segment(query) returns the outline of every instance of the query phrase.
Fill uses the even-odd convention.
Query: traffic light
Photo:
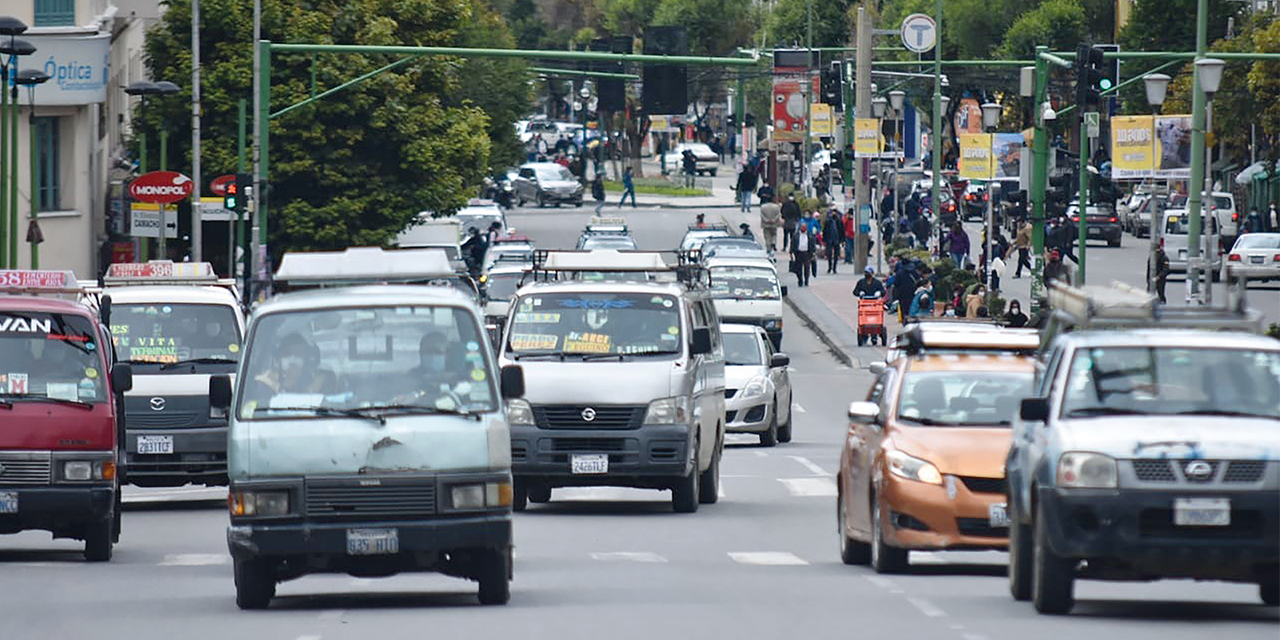
[[[239,186],[236,182],[232,182],[226,185],[223,206],[226,210],[234,212],[239,211],[241,204],[241,200],[239,196]]]
[[[226,191],[224,198],[224,208],[230,211],[237,212],[242,212],[246,210],[246,204],[252,193],[252,178],[251,174],[243,173],[236,173],[234,181],[227,184]]]
[[[822,70],[820,80],[821,101],[831,106],[833,111],[839,112],[843,110],[842,97],[843,99],[842,86],[843,70],[841,61],[832,61],[828,69]]]
[[[1104,58],[1104,51],[1100,48],[1083,43],[1078,45],[1077,50],[1076,68],[1077,72],[1077,103],[1081,108],[1082,116],[1087,107],[1099,105],[1101,98],[1101,92],[1110,89],[1115,85],[1112,77],[1106,73],[1106,64]]]
[[[645,64],[642,75],[642,103],[645,113],[649,115],[682,115],[686,113],[688,106],[686,66],[682,65],[654,64]],[[645,28],[643,50],[644,54],[684,56],[688,54],[688,39],[685,26],[657,26]]]

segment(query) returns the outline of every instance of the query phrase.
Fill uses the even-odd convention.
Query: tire
[[[710,169],[710,174],[713,178],[714,177],[717,175],[717,171],[716,169],[712,169],[711,171]]]
[[[1034,524],[1034,544],[1031,577],[1031,598],[1036,609],[1040,614],[1060,615],[1069,613],[1074,603],[1073,595],[1074,579],[1074,564],[1072,560],[1055,556],[1048,545],[1048,527],[1041,507],[1037,507]]]
[[[247,610],[267,608],[276,591],[276,580],[272,567],[268,562],[259,559],[249,560],[243,560],[235,559],[234,564],[234,576],[236,591],[236,603],[239,608]]]
[[[872,541],[870,545],[870,564],[875,571],[882,574],[903,573],[909,566],[909,551],[889,546],[883,539],[883,524],[880,515],[881,509],[877,498],[873,493],[871,511]]]
[[[766,431],[759,433],[760,443],[762,447],[775,447],[778,443],[778,432],[779,428],[777,420],[777,409],[775,403],[773,417],[769,426]]]
[[[122,495],[119,486],[115,486],[115,498],[112,533],[112,543],[118,545],[122,529]]]
[[[511,549],[501,549],[485,550],[481,555],[478,564],[477,579],[479,584],[478,591],[479,602],[484,605],[506,605],[510,599],[510,581],[512,570]]]
[[[529,500],[529,493],[526,481],[519,479],[513,480],[512,503],[512,510],[515,512],[522,512],[526,510]]]
[[[1264,605],[1273,607],[1280,606],[1280,580],[1273,579],[1269,582],[1265,582],[1259,585],[1260,597]]]
[[[1120,247],[1121,245],[1121,240],[1122,239],[1118,238],[1117,239],[1113,241],[1109,240],[1108,242],[1108,246],[1111,247]]]
[[[579,200],[574,203],[574,206],[579,208],[583,207],[584,203],[583,201]]]
[[[866,336],[861,333],[858,333],[857,338],[857,346],[864,346],[866,342]]]
[[[778,426],[777,438],[779,443],[789,443],[792,439],[793,430],[792,430],[794,414],[790,410],[789,413],[787,422]]]
[[[527,485],[526,492],[528,502],[536,504],[545,504],[551,501],[552,488],[548,485],[540,484]]]
[[[1010,507],[1009,555],[1008,574],[1010,594],[1015,601],[1028,601],[1031,597],[1031,566],[1032,560],[1031,533],[1031,527],[1019,522],[1020,517],[1014,508],[1012,499],[1007,499],[1007,503]]]
[[[672,502],[673,510],[678,513],[697,513],[699,506],[700,474],[697,467],[697,450],[698,446],[695,442],[693,458],[689,474],[678,479],[672,488]]]
[[[106,562],[111,560],[113,553],[113,547],[115,531],[115,518],[94,522],[86,528],[84,556],[88,562]]]
[[[847,522],[845,498],[841,493],[837,498],[837,511],[839,550],[842,562],[847,565],[866,565],[870,560],[871,549],[868,544],[850,538],[847,534]]]
[[[699,482],[698,501],[702,504],[714,504],[718,502],[719,494],[719,483],[720,479],[719,466],[722,452],[718,450],[713,453],[711,463],[707,470],[702,473]]]
[[[541,208],[546,208],[546,203],[545,198],[539,192],[536,196],[537,207]]]

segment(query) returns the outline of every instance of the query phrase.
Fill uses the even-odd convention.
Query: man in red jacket
[[[844,235],[845,251],[844,262],[847,264],[853,264],[854,251],[855,247],[856,217],[852,208],[849,208],[844,217]]]

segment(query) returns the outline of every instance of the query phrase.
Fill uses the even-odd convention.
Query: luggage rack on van
[[[354,284],[387,283],[422,283],[437,279],[459,277],[458,273],[443,249],[415,249],[385,250],[379,247],[351,247],[339,252],[290,252],[285,254],[273,279],[296,287],[319,286],[344,286]]]
[[[228,278],[218,278],[211,264],[207,262],[188,262],[178,263],[168,260],[154,260],[144,263],[113,263],[109,265],[106,273],[101,280],[104,286],[143,285],[200,285],[234,286],[236,280]]]
[[[627,223],[625,218],[618,216],[593,216],[585,227],[584,232],[590,234],[623,234],[628,233]]]
[[[705,268],[691,260],[691,255],[698,252],[682,251],[670,252],[606,249],[584,250],[560,250],[534,249],[532,266],[526,273],[524,278],[537,282],[555,280],[559,274],[585,273],[622,274],[674,274],[676,281],[691,287],[705,287],[709,285],[709,277]],[[676,265],[667,264],[662,255],[668,253],[675,253]]]
[[[1116,281],[1109,287],[1092,286],[1072,287],[1055,282],[1050,284],[1048,298],[1053,311],[1044,338],[1047,345],[1057,333],[1085,328],[1183,328],[1237,331],[1261,333],[1263,328],[1262,315],[1256,311],[1245,308],[1242,296],[1233,307],[1177,307],[1158,304],[1155,295]]]

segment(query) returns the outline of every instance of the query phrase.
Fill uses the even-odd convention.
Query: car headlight
[[[1057,485],[1061,487],[1084,488],[1116,488],[1118,481],[1117,463],[1114,458],[1102,454],[1085,452],[1066,452],[1059,459],[1057,471]]]
[[[98,461],[67,461],[62,464],[62,480],[69,481],[111,480],[115,478],[115,462],[110,460],[102,460]]]
[[[528,402],[522,399],[509,399],[506,404],[507,421],[509,425],[532,426],[536,424],[532,410]]]
[[[648,406],[644,420],[644,424],[670,425],[687,423],[689,415],[689,405],[687,397],[682,396],[654,400]]]
[[[476,483],[455,485],[450,488],[451,508],[461,510],[492,508],[496,508],[508,506],[512,503],[512,485],[508,482],[493,482],[489,483]]]
[[[932,463],[896,450],[888,450],[885,455],[891,474],[910,480],[937,485],[942,485],[942,477],[939,471]]]
[[[783,324],[782,318],[771,318],[765,320],[763,323],[763,328],[767,331],[781,331]]]
[[[742,397],[750,397],[762,395],[766,392],[767,384],[767,379],[763,376],[756,376],[751,379],[743,388],[739,393]]]
[[[275,490],[273,491],[253,491],[231,492],[228,496],[229,510],[232,516],[243,516],[248,517],[257,516],[262,517],[283,516],[289,514],[290,510],[289,492],[285,490]]]

